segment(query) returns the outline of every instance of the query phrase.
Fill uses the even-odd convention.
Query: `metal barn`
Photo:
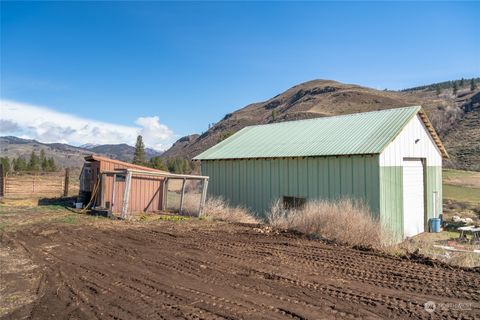
[[[198,215],[202,213],[208,185],[208,177],[195,175],[179,174],[174,174],[167,172],[95,155],[85,157],[86,162],[83,167],[80,176],[80,186],[79,201],[85,204],[91,201],[92,205],[98,210],[121,214],[124,219],[128,214],[138,212],[160,212],[167,211],[169,181],[180,179],[181,183],[178,210],[182,214],[186,185],[186,181],[195,180],[201,182],[201,195],[198,202]]]
[[[209,196],[221,196],[234,205],[245,206],[260,216],[264,215],[274,200],[282,198],[285,205],[299,204],[312,199],[336,199],[347,197],[364,200],[370,208],[371,212],[391,229],[398,238],[416,235],[426,230],[428,219],[442,215],[442,158],[447,158],[448,154],[423,110],[418,106],[378,111],[246,127],[193,159],[201,161],[202,174],[210,176]]]

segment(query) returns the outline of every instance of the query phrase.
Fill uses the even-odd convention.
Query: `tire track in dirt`
[[[260,234],[251,227],[228,224],[209,224],[197,222],[165,223],[122,230],[53,225],[46,226],[53,232],[41,233],[45,228],[33,227],[9,236],[10,241],[23,243],[37,264],[44,266],[42,288],[38,300],[28,307],[6,316],[11,319],[21,315],[34,320],[48,317],[86,319],[297,319],[340,318],[364,319],[401,318],[419,318],[428,319],[432,316],[424,310],[423,303],[430,300],[440,303],[468,303],[471,310],[436,310],[435,317],[473,319],[480,314],[480,273],[429,266],[379,254],[341,247],[287,233],[273,234]]]

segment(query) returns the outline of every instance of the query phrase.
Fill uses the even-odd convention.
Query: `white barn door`
[[[411,160],[403,159],[403,207],[404,237],[410,237],[416,235],[425,231],[424,218],[425,213],[424,200],[424,170],[422,160]]]

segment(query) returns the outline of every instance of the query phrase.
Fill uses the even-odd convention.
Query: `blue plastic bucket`
[[[429,221],[429,226],[430,232],[435,233],[440,232],[441,227],[441,222],[440,218],[431,218]]]

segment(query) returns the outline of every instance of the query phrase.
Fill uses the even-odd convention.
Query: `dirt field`
[[[2,287],[2,314],[5,319],[238,319],[291,319],[358,318],[374,319],[395,318],[431,318],[432,314],[426,312],[423,304],[430,300],[436,303],[434,318],[457,318],[472,319],[480,317],[480,271],[447,268],[329,244],[290,233],[279,233],[265,227],[256,227],[191,219],[182,221],[159,221],[144,223],[132,223],[82,216],[72,213],[60,217],[54,212],[55,219],[31,224],[14,224],[5,207],[2,216],[8,222],[1,233]]]

